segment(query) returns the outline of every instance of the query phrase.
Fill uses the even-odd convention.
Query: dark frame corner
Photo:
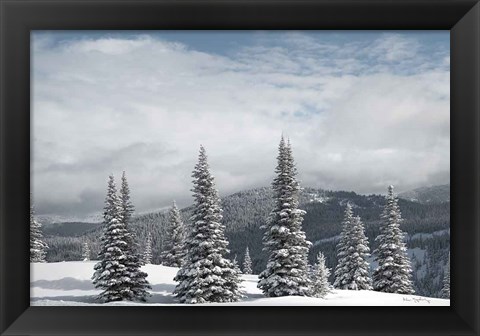
[[[480,298],[479,285],[479,183],[480,33],[480,4],[475,0],[357,0],[319,1],[269,0],[251,1],[219,0],[143,1],[127,0],[65,1],[49,0],[0,0],[1,47],[0,180],[0,333],[4,335],[71,334],[270,334],[381,334],[479,335]],[[29,51],[30,31],[37,29],[121,29],[130,30],[153,29],[443,29],[451,31],[451,158],[452,282],[452,306],[448,308],[418,308],[393,307],[388,309],[344,307],[231,307],[227,309],[190,307],[170,309],[163,307],[29,307],[28,225],[30,180],[30,78]],[[136,329],[129,322],[134,318],[141,327]],[[345,323],[344,318],[348,313],[350,323]]]

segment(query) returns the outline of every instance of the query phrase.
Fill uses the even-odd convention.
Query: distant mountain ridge
[[[404,199],[425,204],[430,203],[435,203],[450,202],[450,184],[440,185],[427,187],[423,187],[419,188],[409,191],[401,193],[397,196]]]
[[[441,203],[450,201],[450,184],[418,188],[398,194],[398,197],[404,199],[414,202],[425,203]],[[67,223],[101,223],[103,219],[101,212],[83,216],[66,216],[51,214],[42,214],[36,216],[37,220],[44,225]],[[350,193],[345,191],[328,191],[317,188],[305,187],[302,192],[300,201],[304,203],[315,202],[323,203],[329,200],[327,193]],[[226,196],[225,199],[235,198],[239,195],[256,194],[264,192],[269,192],[270,187],[262,187],[238,192]],[[165,213],[169,209],[165,207],[154,211],[146,211],[136,216],[149,215],[162,212]]]
[[[103,216],[101,212],[97,213],[84,216],[70,216],[50,214],[43,214],[35,216],[37,220],[44,226],[48,226],[53,224],[68,223],[101,223],[103,219],[102,216]]]

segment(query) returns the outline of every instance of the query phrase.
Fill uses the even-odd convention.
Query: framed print
[[[476,1],[310,2],[154,1],[30,2],[2,1],[1,220],[1,334],[357,334],[362,333],[478,335],[478,116],[480,8]]]
[[[31,31],[31,123],[32,133],[31,306],[59,305],[140,305],[211,304],[261,306],[366,306],[449,306],[450,174],[449,31],[176,31],[37,31]],[[120,197],[122,212],[115,211],[116,197]],[[83,112],[91,107],[96,111],[90,117]],[[282,160],[289,156],[291,169]],[[133,269],[127,273],[121,270],[127,265]],[[75,97],[64,98],[75,90]],[[221,284],[228,278],[232,285]]]

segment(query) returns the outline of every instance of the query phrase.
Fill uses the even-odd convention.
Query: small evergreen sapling
[[[90,259],[90,249],[88,243],[89,242],[84,242],[82,250],[82,260],[85,261],[89,261]]]
[[[373,273],[373,286],[375,291],[404,294],[414,294],[414,290],[411,278],[412,269],[410,261],[406,252],[406,248],[404,240],[404,234],[400,227],[402,220],[400,209],[398,205],[398,201],[393,192],[393,186],[389,186],[386,198],[386,204],[382,215],[383,223],[380,229],[380,234],[376,238],[378,246],[374,253],[378,266]]]
[[[331,290],[331,286],[327,278],[330,276],[330,269],[326,267],[325,257],[322,252],[319,252],[317,256],[317,260],[316,264],[312,267],[311,274],[311,280],[312,284],[311,293],[312,296],[322,298],[326,296]]]
[[[30,195],[30,204],[31,202],[30,209],[30,262],[45,262],[46,253],[48,246],[43,240],[43,236],[41,230],[41,225],[35,218],[34,210],[33,199],[32,195]]]
[[[194,186],[192,190],[194,197],[192,224],[188,231],[188,237],[186,241],[186,249],[187,253],[185,262],[174,279],[178,283],[173,293],[181,303],[232,302],[237,301],[243,296],[240,287],[241,280],[232,262],[226,258],[228,242],[225,236],[225,228],[222,222],[222,213],[218,192],[215,188],[214,179],[210,172],[205,149],[201,145],[198,162],[192,174]]]
[[[162,265],[173,267],[180,267],[183,265],[185,257],[185,230],[183,221],[182,221],[180,213],[175,202],[174,201],[169,213],[169,221],[167,229],[166,244],[166,249],[162,252],[160,256]]]
[[[233,260],[232,262],[234,266],[235,271],[240,275],[242,272],[239,265],[237,258],[237,255],[235,255]]]
[[[252,267],[252,261],[249,253],[249,249],[247,245],[245,252],[244,260],[243,265],[243,273],[246,274],[253,274]]]

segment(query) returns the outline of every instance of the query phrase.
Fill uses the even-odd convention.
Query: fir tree
[[[126,224],[127,223],[131,223],[131,220],[133,216],[135,209],[131,201],[130,190],[125,171],[123,171],[121,180],[122,180],[120,192],[121,214]]]
[[[90,249],[88,243],[89,242],[84,242],[82,250],[82,260],[85,261],[89,261],[90,259]]]
[[[351,231],[353,224],[353,214],[351,205],[348,202],[345,211],[344,218],[342,224],[342,229],[339,241],[337,245],[337,265],[335,271],[335,277],[334,288],[347,289],[347,287],[352,281],[351,271],[347,264],[349,261],[348,255],[349,245],[349,235]]]
[[[125,171],[123,171],[119,198],[120,202],[120,217],[125,229],[127,233],[125,239],[127,243],[126,250],[126,256],[125,265],[130,275],[131,281],[131,285],[130,289],[135,296],[137,300],[144,301],[148,295],[148,290],[150,286],[147,280],[147,274],[140,269],[143,263],[143,256],[140,255],[139,246],[131,224],[133,216],[134,210],[135,209],[131,201],[130,190]]]
[[[125,171],[122,172],[120,193],[119,197],[121,210],[120,214],[123,219],[126,228],[130,234],[131,238],[131,241],[129,241],[129,246],[132,250],[132,252],[138,254],[139,247],[135,236],[134,232],[131,227],[132,220],[135,209],[131,201],[130,190]]]
[[[132,250],[128,243],[132,243],[132,238],[126,227],[122,214],[122,204],[117,192],[114,177],[110,176],[109,178],[104,210],[104,233],[102,239],[102,246],[99,255],[99,261],[94,267],[95,271],[92,277],[94,286],[102,291],[97,298],[104,302],[127,300],[136,301],[145,301],[148,294],[146,290],[149,286],[145,278],[147,275],[134,267],[132,262],[136,257],[131,255]]]
[[[232,263],[233,263],[235,272],[240,275],[242,272],[239,265],[237,258],[237,255],[235,255],[233,260]]]
[[[442,287],[440,295],[441,297],[446,299],[450,299],[450,256],[449,256],[445,271],[445,274],[443,280],[443,287]]]
[[[148,233],[147,236],[145,249],[143,257],[143,263],[146,264],[151,264],[152,262],[152,237],[151,233]]]
[[[192,174],[194,186],[192,190],[194,195],[192,223],[188,231],[188,238],[186,242],[186,249],[187,253],[185,262],[178,272],[174,280],[178,282],[174,292],[179,301],[183,303],[228,302],[238,301],[242,294],[240,288],[241,279],[235,270],[232,262],[224,257],[230,252],[227,248],[228,243],[224,233],[225,228],[222,222],[222,211],[218,194],[214,184],[214,178],[210,172],[205,149],[201,145],[198,162]]]
[[[45,262],[46,252],[48,246],[43,240],[43,236],[41,230],[41,225],[35,218],[34,211],[33,198],[30,194],[30,204],[31,202],[30,211],[30,262]]]
[[[326,296],[331,290],[331,286],[328,280],[330,273],[330,269],[326,268],[325,258],[322,252],[319,252],[317,256],[317,260],[316,264],[312,267],[311,282],[312,282],[311,295],[315,297],[319,297],[322,298]]]
[[[185,230],[183,222],[178,208],[177,207],[174,201],[169,213],[169,223],[167,229],[166,246],[166,250],[162,252],[160,257],[161,259],[162,265],[173,267],[180,267],[183,265],[185,257]]]
[[[249,249],[247,245],[245,252],[244,260],[243,265],[243,273],[246,274],[253,274],[252,267],[252,261],[249,253]]]
[[[407,254],[404,239],[404,234],[400,228],[400,224],[402,220],[400,209],[398,205],[398,201],[393,192],[393,186],[389,186],[386,199],[387,203],[382,214],[383,223],[380,229],[380,234],[375,238],[378,243],[378,248],[374,251],[375,259],[378,263],[378,266],[373,273],[373,288],[377,291],[392,293],[409,294],[414,294],[413,285],[411,279],[411,264]]]
[[[278,163],[275,171],[277,175],[272,184],[275,205],[265,226],[261,227],[265,229],[264,239],[264,250],[268,253],[269,257],[266,268],[259,276],[258,286],[267,297],[274,297],[293,295],[305,296],[309,294],[309,285],[307,256],[311,243],[306,240],[305,234],[302,230],[302,222],[305,211],[298,209],[300,188],[296,178],[297,173],[290,144],[286,144],[283,135],[279,145]]]
[[[365,236],[363,224],[360,217],[353,217],[351,204],[347,204],[344,217],[340,239],[337,245],[337,256],[338,262],[335,271],[335,278],[334,287],[339,289],[352,290],[372,290],[371,279],[369,273],[369,264],[366,258],[370,257],[367,237]]]

